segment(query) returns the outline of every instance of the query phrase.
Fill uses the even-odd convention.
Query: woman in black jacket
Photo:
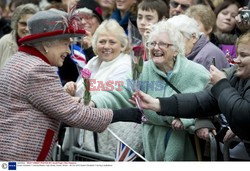
[[[240,138],[246,140],[250,140],[250,136],[249,132],[250,128],[250,49],[248,48],[250,45],[250,33],[246,33],[240,37],[236,44],[237,50],[237,58],[235,61],[236,65],[223,72],[217,69],[215,66],[211,65],[210,69],[211,77],[210,82],[213,86],[201,92],[185,94],[177,94],[167,98],[162,98],[156,99],[141,92],[134,94],[134,96],[139,96],[141,99],[142,107],[145,109],[150,109],[160,113],[158,115],[163,115],[174,116],[184,118],[196,118],[223,113],[225,116],[233,132]],[[132,97],[132,102],[134,102]]]

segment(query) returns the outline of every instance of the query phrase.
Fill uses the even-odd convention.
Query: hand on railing
[[[209,135],[210,131],[213,135],[216,135],[216,130],[214,129],[211,130],[207,128],[201,128],[197,130],[196,131],[196,135],[200,138],[204,140],[209,141]]]

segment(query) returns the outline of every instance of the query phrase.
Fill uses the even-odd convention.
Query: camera
[[[250,10],[241,10],[243,11],[239,11],[240,16],[242,21],[246,21],[244,22],[249,21],[250,21]]]

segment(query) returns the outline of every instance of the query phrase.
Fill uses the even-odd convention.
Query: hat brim
[[[42,33],[38,34],[34,34],[30,35],[24,37],[19,40],[19,43],[22,44],[34,43],[49,40],[54,39],[58,39],[74,37],[80,37],[85,35],[86,33],[86,31],[84,30],[71,31],[67,30],[66,31],[62,30],[57,30],[55,31]]]

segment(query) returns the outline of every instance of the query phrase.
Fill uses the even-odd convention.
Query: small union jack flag
[[[136,153],[133,152],[130,148],[120,141],[118,139],[117,148],[117,149],[115,161],[132,161],[137,157]]]
[[[87,62],[86,59],[84,52],[80,47],[74,44],[74,46],[73,44],[71,48],[72,54],[70,56],[71,58],[74,62],[76,64],[82,69],[84,68]]]

